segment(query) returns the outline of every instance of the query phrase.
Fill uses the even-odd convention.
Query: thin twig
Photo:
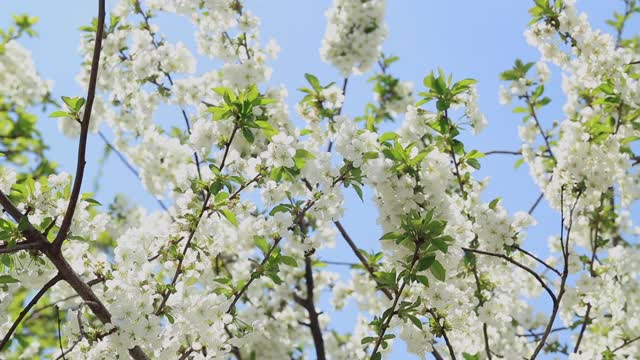
[[[540,203],[544,196],[543,192],[542,194],[541,192],[538,197],[534,203],[530,208],[528,211],[528,214],[531,215],[535,210]]]
[[[524,270],[533,276],[545,290],[549,295],[554,302],[556,301],[555,295],[548,285],[544,281],[540,275],[528,267],[522,264],[515,260],[510,257],[503,254],[495,253],[477,249],[463,247],[462,249],[465,251],[471,252],[484,255],[500,258],[510,263],[511,263]]]
[[[65,354],[62,342],[61,329],[61,322],[59,314],[59,310],[58,306],[55,306],[56,311],[57,325],[57,331],[59,343],[59,347],[61,352],[62,360],[66,360],[65,355]]]
[[[551,158],[555,160],[555,157],[551,148],[550,141],[548,136],[543,129],[539,120],[530,96],[527,92],[524,97],[529,108],[529,111],[544,140]]]
[[[614,353],[627,346],[635,342],[640,340],[640,336],[638,336],[629,340],[624,341],[622,345],[619,346],[612,350],[612,353]]]
[[[345,100],[343,100],[343,104],[337,109],[336,115],[340,115],[344,106],[344,101],[346,101],[346,93],[348,82],[348,76],[343,79],[342,89],[342,93]],[[334,141],[330,140],[326,151],[330,153],[331,153],[333,146],[333,142]]]
[[[560,307],[560,303],[566,290],[565,287],[569,272],[569,244],[573,220],[574,211],[582,194],[582,191],[579,192],[572,207],[571,207],[569,215],[569,224],[567,228],[566,243],[563,242],[564,224],[564,185],[561,189],[561,224],[560,240],[564,258],[564,263],[561,280],[558,293],[554,301],[552,311],[546,328],[530,359],[530,360],[534,360],[538,355],[544,346],[549,335]]]
[[[561,276],[561,275],[560,271],[550,265],[533,254],[526,250],[518,246],[514,246],[514,250],[515,249],[519,251],[532,258],[544,266],[548,269],[555,273],[559,276]]]
[[[234,294],[233,300],[227,309],[226,313],[230,314],[235,312],[235,305],[244,294],[254,280],[257,276],[252,275],[250,278],[241,289],[241,290]],[[265,255],[260,265],[262,268],[266,264],[270,257],[273,252],[278,245],[282,238],[279,237],[275,239],[273,244]]]
[[[347,243],[360,262],[370,275],[375,282],[379,284],[375,275],[374,269],[370,265],[367,260],[362,254],[355,244],[353,240],[339,221],[334,221],[335,226],[337,227],[343,238]],[[389,300],[393,299],[391,292],[385,288],[379,288],[386,296]]]
[[[63,278],[59,272],[41,288],[23,309],[20,313],[17,319],[15,320],[3,339],[0,343],[0,352],[7,345],[12,335],[27,314],[38,302],[43,295],[51,288]]]
[[[503,154],[506,155],[522,155],[522,153],[521,151],[517,151],[499,150],[493,150],[491,151],[484,152],[484,155]]]
[[[432,316],[435,322],[442,333],[443,337],[443,338],[448,349],[452,360],[456,360],[455,353],[455,352],[449,339],[447,335],[446,331],[444,327],[440,325],[437,315],[433,309],[427,309],[427,310]]]
[[[156,315],[161,315],[167,302],[172,293],[169,289],[174,286],[182,272],[182,266],[187,253],[193,239],[198,226],[208,206],[212,194],[209,189],[204,189],[205,195],[202,206],[199,212],[195,223],[192,227],[184,247],[169,288],[165,290],[160,304],[155,312]],[[226,144],[224,153],[219,169],[220,173],[224,169],[229,149],[239,127],[238,124],[235,124],[230,137]]]
[[[140,176],[139,173],[120,151],[108,140],[102,131],[99,131],[98,134],[105,144],[110,150],[114,152],[119,159],[131,173],[135,175],[138,180],[140,180]],[[161,208],[167,212],[169,211],[167,205],[160,199],[152,195]],[[176,221],[173,218],[171,219]]]

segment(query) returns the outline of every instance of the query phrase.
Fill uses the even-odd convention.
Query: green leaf
[[[61,96],[62,99],[69,109],[75,112],[77,112],[81,109],[85,102],[84,98],[78,97],[71,97]]]
[[[55,111],[50,114],[49,115],[50,118],[70,118],[73,116],[69,113],[64,111],[58,110],[59,111]]]
[[[282,279],[275,273],[271,272],[266,274],[274,283],[278,285],[282,284]]]
[[[471,150],[466,156],[466,158],[471,159],[477,159],[485,157],[485,154],[479,151],[475,150]]]
[[[168,313],[164,313],[164,315],[167,319],[170,324],[174,324],[175,320],[173,316],[172,315]]]
[[[444,268],[441,264],[441,263],[436,260],[437,261],[434,261],[430,268],[431,273],[433,274],[435,278],[441,281],[445,281],[446,277],[446,273]]]
[[[99,206],[102,206],[102,204],[96,200],[92,198],[84,198],[83,200],[90,203],[91,204]]]
[[[279,100],[267,98],[260,98],[258,104],[261,105],[266,105],[274,103],[275,103]]]
[[[304,75],[306,79],[309,83],[314,89],[314,90],[319,91],[321,88],[321,86],[317,77],[309,73],[305,73],[305,75]]]
[[[250,129],[245,127],[246,128],[242,128],[242,133],[245,139],[251,144],[255,141],[255,137],[253,133]]]
[[[385,234],[379,239],[382,240],[395,240],[404,237],[404,235],[400,233],[394,232],[390,232]]]
[[[227,209],[222,209],[221,212],[226,219],[232,224],[237,227],[238,225],[238,223],[235,214],[231,211]]]
[[[466,163],[470,166],[478,170],[482,167],[477,159],[467,159]]]
[[[19,281],[16,279],[8,275],[0,275],[0,284],[18,283]]]
[[[498,197],[496,198],[490,202],[489,207],[490,209],[495,210],[496,206],[498,205],[501,200],[501,197]]]
[[[270,216],[272,216],[278,213],[279,212],[289,212],[291,209],[291,205],[287,204],[278,204],[280,205],[276,205],[269,213]]]
[[[264,237],[256,236],[254,239],[256,246],[265,254],[269,252],[270,247],[267,241]]]
[[[361,345],[364,345],[372,342],[376,340],[378,338],[369,336],[370,337],[364,337],[361,341]]]
[[[360,186],[356,184],[351,184],[351,185],[357,194],[359,198],[360,198],[362,202],[364,202],[363,198],[363,194],[362,190]]]
[[[210,185],[209,190],[214,195],[218,193],[224,188],[224,183],[223,185],[222,181],[216,180]]]
[[[398,134],[397,134],[393,132],[386,132],[382,134],[379,139],[380,142],[383,142],[396,139],[398,138]]]
[[[294,156],[296,158],[310,159],[314,159],[315,157],[316,156],[312,153],[304,149],[296,149],[296,152]]]
[[[446,240],[451,237],[445,236],[441,237],[440,237],[433,239],[432,240],[432,244],[439,250],[444,253],[448,253],[448,246],[449,246],[446,241]]]
[[[296,259],[290,256],[281,255],[278,259],[283,263],[286,265],[293,267],[297,267],[298,265]]]
[[[421,329],[422,329],[422,322],[416,317],[412,315],[408,315],[408,317],[415,326]]]
[[[428,255],[418,260],[416,267],[416,271],[423,271],[429,269],[435,261],[436,258],[435,255]]]
[[[17,229],[22,232],[26,231],[28,229],[29,225],[29,221],[27,216],[22,216],[19,221]]]

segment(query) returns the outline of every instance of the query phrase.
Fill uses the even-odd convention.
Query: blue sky
[[[489,121],[489,127],[478,136],[464,136],[468,149],[489,150],[517,150],[520,142],[516,132],[521,118],[511,112],[511,107],[498,105],[497,94],[499,83],[498,74],[511,66],[516,57],[531,62],[538,58],[537,51],[526,44],[522,34],[529,20],[527,10],[533,2],[526,0],[461,0],[455,1],[405,0],[388,2],[386,20],[390,33],[382,48],[385,53],[399,56],[401,60],[392,66],[392,72],[401,79],[413,81],[416,89],[421,90],[422,78],[430,71],[441,67],[457,79],[471,77],[479,80],[480,107]],[[295,89],[304,85],[304,72],[310,72],[319,77],[322,82],[341,81],[339,73],[329,65],[320,61],[319,48],[326,24],[324,13],[331,0],[251,0],[245,7],[261,18],[264,42],[274,37],[282,48],[279,59],[271,63],[274,71],[270,84],[283,84],[288,88],[291,114],[295,116],[294,103],[302,97]],[[38,16],[40,20],[36,27],[39,37],[22,41],[32,52],[39,70],[44,78],[54,80],[54,96],[86,96],[75,80],[80,64],[78,27],[87,24],[96,13],[96,1],[65,0],[49,1],[25,0],[1,0],[0,27],[7,27],[11,14],[24,13]],[[500,195],[508,211],[527,210],[539,194],[525,167],[515,170],[513,165],[517,158],[503,155],[495,155],[481,160],[482,169],[476,176],[491,176],[491,183],[483,197],[488,201]],[[104,168],[104,176],[96,198],[104,204],[110,203],[116,193],[123,193],[135,202],[154,209],[158,206],[136,179],[115,157],[111,155]],[[380,232],[375,225],[376,212],[371,201],[360,202],[351,190],[347,190],[347,212],[343,222],[361,248],[376,249]],[[43,115],[39,124],[51,149],[48,155],[59,163],[60,168],[70,173],[74,172],[77,141],[59,135],[55,121]],[[525,247],[534,251],[546,253],[547,236],[557,232],[559,216],[542,203],[535,214],[539,225],[530,231]],[[350,78],[344,114],[357,117],[372,98],[367,75]],[[578,2],[579,7],[587,12],[594,26],[610,31],[603,21],[615,10],[622,11],[623,1],[583,0]],[[193,30],[187,20],[164,16],[157,22],[171,41],[183,41],[194,50]],[[540,114],[544,124],[561,119],[561,106],[564,99],[559,88],[560,75],[555,71],[547,90],[553,99],[551,106]],[[98,136],[91,136],[89,142],[87,173],[83,191],[93,191],[93,181],[103,146]],[[351,251],[338,239],[336,249],[321,254],[324,258],[336,261],[355,261]],[[344,314],[332,325],[341,330],[350,329],[354,314]],[[177,111],[162,120],[182,127],[182,120]],[[407,359],[403,345],[397,345],[393,359]],[[640,28],[637,19],[629,24],[625,33],[637,33]],[[206,70],[210,63],[199,63],[199,71]],[[116,1],[107,1],[109,7]]]

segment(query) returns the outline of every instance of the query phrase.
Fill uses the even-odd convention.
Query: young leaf
[[[232,224],[237,227],[238,225],[238,223],[235,214],[231,211],[227,209],[222,209],[221,211],[224,217]]]

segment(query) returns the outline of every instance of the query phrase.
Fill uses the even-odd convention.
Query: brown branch
[[[475,261],[475,256],[472,265],[472,270],[476,287],[476,296],[478,300],[478,304],[475,308],[475,312],[478,313],[478,309],[485,305],[485,300],[482,295],[480,282],[477,265],[477,261]],[[488,331],[488,327],[486,322],[482,322],[483,337],[485,350],[488,359],[490,360],[492,359],[492,355],[489,342]]]
[[[201,208],[191,231],[190,232],[178,263],[170,284],[170,287],[173,287],[176,283],[179,277],[182,272],[182,266],[187,253],[195,234],[198,225],[204,214],[206,210],[211,196],[211,193],[207,188],[205,197]],[[156,315],[161,315],[168,300],[172,292],[169,287],[165,290],[160,304],[155,312]]]
[[[545,143],[550,156],[555,162],[555,157],[552,151],[548,135],[547,135],[542,127],[537,115],[535,108],[530,95],[527,93],[523,96],[529,108],[529,111],[544,140]]]
[[[544,334],[543,332],[535,333],[531,330],[527,330],[531,333],[525,334],[516,334],[516,336],[521,337],[539,337],[543,335]],[[552,333],[562,331],[571,329],[568,327],[557,327],[559,328],[555,328],[550,331]]]
[[[578,353],[579,347],[580,349],[581,342],[586,331],[587,326],[590,321],[590,313],[592,308],[592,304],[587,304],[587,307],[583,321],[579,334],[578,338],[574,347],[573,353]]]
[[[252,275],[250,278],[241,289],[240,291],[234,294],[234,297],[226,312],[230,314],[235,312],[235,305],[244,294],[251,284],[258,276]],[[282,238],[279,237],[275,239],[273,244],[265,255],[261,263],[260,262],[260,267],[262,267],[266,264],[270,257],[273,252],[278,245]]]
[[[371,355],[370,360],[374,359],[383,340],[384,336],[386,332],[389,327],[391,321],[396,312],[396,308],[403,291],[407,284],[407,283],[403,278],[402,284],[399,289],[395,293],[394,301],[390,309],[384,312],[388,314],[382,326],[380,333],[377,338],[372,351]],[[409,273],[411,273],[419,257],[420,243],[416,243],[411,262],[409,268]],[[452,354],[453,360],[456,357]]]
[[[68,206],[65,213],[62,223],[53,243],[53,249],[59,252],[63,242],[66,238],[71,225],[72,220],[80,193],[86,162],[85,158],[90,121],[93,104],[95,96],[101,49],[104,29],[105,11],[105,0],[99,0],[99,8],[97,28],[92,60],[87,98],[80,130],[80,137],[78,149],[76,172]]]
[[[591,252],[592,252],[589,264],[589,275],[596,278],[597,274],[594,270],[594,264],[596,257],[598,246],[598,237],[600,229],[600,219],[599,214],[603,207],[604,203],[604,198],[606,194],[611,194],[611,198],[613,198],[613,189],[610,189],[608,193],[606,193],[601,196],[600,205],[595,215],[596,218],[595,221],[596,222],[595,227],[591,241]],[[590,317],[590,313],[592,309],[592,305],[588,302],[587,307],[583,321],[573,352],[578,353],[583,337],[587,327],[591,321]]]
[[[374,281],[379,284],[375,275],[374,270],[360,251],[355,244],[353,240],[339,221],[334,221],[335,226],[337,227],[342,236],[354,253],[360,262],[370,275]],[[386,288],[379,288],[386,296],[389,300],[393,299],[391,292]]]
[[[528,214],[531,215],[535,210],[540,203],[544,196],[543,192],[542,194],[541,192],[538,197],[534,203],[530,208],[528,211]]]
[[[33,311],[24,321],[28,321],[33,318],[38,314],[52,307],[57,306],[57,304],[71,300],[80,296],[78,294],[74,294],[48,304],[38,308]],[[91,287],[107,280],[103,277],[100,277],[90,281],[86,284]]]
[[[256,273],[252,273],[252,275],[245,285],[241,289],[240,291],[234,294],[234,297],[226,312],[231,313],[235,312],[235,305],[244,294],[249,287],[256,278],[260,275]],[[310,208],[316,203],[317,199],[313,200],[309,199],[306,203],[302,210],[298,214],[295,218],[293,222],[288,228],[289,232],[290,231],[294,230],[296,226],[298,226]],[[283,238],[279,237],[275,239],[273,244],[265,255],[261,263],[260,262],[260,267],[264,267],[264,266],[270,258],[271,255],[282,239]],[[335,182],[331,185],[334,186]]]
[[[548,264],[547,263],[528,251],[518,246],[514,246],[513,248],[525,254],[544,266],[548,269],[555,273],[559,276],[561,276],[561,275],[560,271]]]
[[[443,326],[441,326],[438,320],[437,315],[433,309],[428,309],[427,311],[431,314],[435,322],[442,333],[443,337],[443,338],[448,349],[451,357],[451,359],[455,360],[456,359],[454,350]],[[490,355],[489,358],[491,358]]]
[[[198,226],[208,206],[209,201],[212,195],[209,189],[204,190],[205,194],[202,206],[194,224],[190,232],[180,258],[170,285],[171,288],[175,285],[182,271],[182,266],[187,253],[193,239]],[[237,123],[235,123],[231,136],[225,145],[225,149],[219,170],[221,173],[224,168],[229,149],[239,127]],[[164,292],[161,302],[158,308],[155,312],[156,316],[161,314],[172,292],[168,287]],[[234,194],[235,197],[238,194]]]
[[[563,243],[564,225],[564,185],[561,189],[561,225],[560,240],[562,247],[564,259],[564,263],[560,286],[557,297],[554,300],[552,312],[545,330],[541,338],[530,359],[530,360],[534,360],[538,355],[544,346],[549,335],[558,312],[559,311],[560,303],[565,292],[565,287],[569,272],[569,244],[573,220],[573,213],[582,194],[582,191],[578,193],[574,203],[570,210],[569,219],[569,224],[567,229],[566,244]]]
[[[111,323],[111,314],[101,301],[95,294],[87,283],[85,283],[70,265],[62,256],[61,253],[53,251],[49,248],[45,248],[45,253],[49,259],[59,271],[63,278],[76,292],[103,324]],[[135,347],[129,350],[129,354],[136,360],[150,360],[138,345]]]
[[[490,151],[484,152],[485,155],[502,154],[507,155],[522,155],[522,153],[521,151],[517,151],[499,150],[494,150]]]
[[[39,250],[47,256],[47,257],[56,268],[63,279],[70,285],[89,307],[96,316],[103,324],[107,324],[111,322],[111,315],[109,311],[91,289],[89,285],[83,281],[62,255],[62,252],[53,248],[53,244],[49,243],[45,237],[38,231],[33,226],[27,219],[25,227],[22,233],[29,241],[40,244]],[[23,218],[23,214],[19,212],[15,206],[1,190],[0,193],[0,203],[9,214],[17,221]],[[138,345],[136,346],[129,350],[129,354],[136,360],[150,360]]]
[[[66,360],[65,355],[65,354],[62,342],[61,329],[61,322],[59,314],[59,309],[56,305],[55,307],[56,311],[57,327],[57,332],[59,344],[59,347],[61,352],[62,360]]]
[[[37,243],[36,243],[29,241],[21,241],[23,242],[19,242],[14,245],[10,247],[9,246],[8,244],[4,244],[0,245],[0,254],[13,253],[23,250],[36,250],[41,246]]]
[[[315,308],[314,295],[314,285],[312,265],[310,256],[305,256],[305,278],[307,293],[306,298],[302,298],[294,293],[294,300],[304,308],[306,309],[309,319],[309,326],[312,336],[316,353],[316,359],[321,360],[325,360],[326,358],[324,346],[324,342],[321,328],[318,317],[319,315]]]
[[[52,287],[62,279],[61,273],[58,273],[42,287],[23,309],[8,331],[3,339],[0,343],[0,350],[2,350],[8,343],[12,335],[27,314],[38,302],[43,295]]]
[[[503,254],[494,253],[477,249],[463,247],[462,249],[465,251],[471,252],[484,255],[500,258],[508,262],[513,264],[531,274],[540,284],[550,296],[554,303],[556,302],[556,297],[554,293],[544,281],[540,275],[528,267],[522,264],[515,260],[510,257]]]
[[[155,34],[151,30],[150,18],[144,11],[139,0],[135,0],[134,7],[136,12],[142,16],[144,21],[144,25],[151,36],[152,44],[156,50],[159,48],[159,44],[155,39]],[[191,126],[190,121],[187,115],[185,110],[180,106],[181,113],[185,122],[187,133],[191,136]],[[196,151],[193,152],[194,161],[196,166],[198,177],[202,181],[202,177],[200,167],[200,162],[199,157]],[[158,68],[165,76],[171,86],[175,85],[169,72],[166,71],[161,68],[159,62]],[[163,85],[157,84],[155,84],[161,86]]]
[[[131,173],[135,175],[138,180],[140,180],[140,176],[139,173],[133,166],[126,158],[106,137],[102,131],[99,131],[98,134],[105,144],[110,150],[114,152],[119,159]],[[152,195],[161,208],[167,212],[169,211],[165,203],[160,199]]]
[[[612,350],[612,353],[614,353],[623,348],[635,342],[640,340],[640,336],[638,336],[629,340],[624,341],[623,344]]]
[[[343,96],[346,101],[346,93],[348,82],[348,77],[343,78],[342,91]],[[330,153],[332,150],[333,145],[333,141],[330,140],[326,151]],[[344,100],[343,103],[338,109],[336,113],[336,115],[340,115],[344,106]]]

